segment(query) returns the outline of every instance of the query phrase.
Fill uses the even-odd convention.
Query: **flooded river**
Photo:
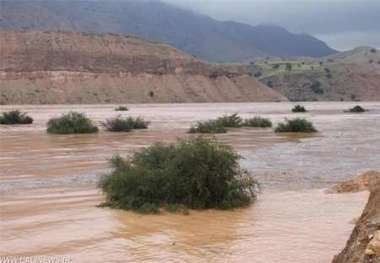
[[[310,112],[298,115],[312,120],[320,132],[313,137],[277,135],[270,129],[236,129],[226,134],[217,135],[217,139],[231,145],[244,157],[241,164],[260,180],[263,191],[256,203],[249,208],[230,211],[193,211],[187,216],[178,214],[144,215],[95,207],[104,199],[96,186],[98,178],[109,169],[107,161],[115,152],[125,156],[155,142],[172,142],[187,136],[186,131],[192,122],[217,117],[223,114],[238,113],[245,118],[259,115],[270,118],[276,123],[295,114],[290,113],[291,103],[172,104],[130,105],[130,112],[114,112],[114,105],[0,106],[0,112],[17,108],[27,112],[36,120],[32,125],[20,126],[0,126],[0,256],[66,256],[76,262],[246,262],[269,263],[274,262],[295,263],[330,262],[332,258],[344,245],[353,227],[352,220],[360,215],[369,194],[363,193],[337,195],[324,193],[325,188],[362,172],[380,169],[380,103],[360,103],[371,111],[363,114],[342,113],[353,103],[304,103]],[[94,135],[49,135],[45,133],[47,119],[71,110],[83,112],[97,122],[119,114],[143,117],[152,122],[149,130],[124,134],[115,134],[102,131]]]

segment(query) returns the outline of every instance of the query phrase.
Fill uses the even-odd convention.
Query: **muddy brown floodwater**
[[[230,211],[192,211],[188,216],[177,214],[143,215],[95,207],[102,201],[102,195],[96,187],[97,179],[108,169],[107,160],[116,153],[126,156],[141,148],[156,142],[172,142],[187,136],[186,130],[193,121],[207,119],[230,113],[238,112],[244,117],[259,115],[271,118],[275,123],[287,117],[297,116],[289,112],[292,103],[232,103],[228,104],[204,104],[130,105],[131,110],[122,115],[142,116],[152,122],[150,129],[126,134],[114,134],[103,131],[95,135],[47,135],[44,127],[49,118],[71,110],[84,112],[97,122],[121,114],[113,111],[114,105],[1,106],[0,111],[18,108],[28,112],[35,120],[34,125],[18,126],[0,126],[0,217],[0,256],[66,256],[77,262],[204,262],[309,263],[330,262],[332,258],[344,245],[353,227],[352,220],[360,215],[369,194],[363,193],[337,195],[324,193],[325,188],[367,170],[380,170],[380,103],[360,103],[371,110],[364,114],[354,114],[342,113],[353,103],[304,103],[310,113],[296,115],[306,117],[314,122],[321,133],[314,136],[300,136],[278,135],[271,130],[243,129],[232,130],[229,134],[218,135],[217,139],[233,146],[243,156],[242,165],[260,180],[263,190],[257,202],[249,208]]]

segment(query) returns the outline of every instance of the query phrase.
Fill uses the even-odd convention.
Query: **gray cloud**
[[[332,46],[339,49],[348,49],[360,45],[368,45],[380,47],[380,0],[163,0],[213,17],[220,20],[232,20],[253,25],[262,24],[276,24],[284,27],[293,32],[305,32],[317,36]]]

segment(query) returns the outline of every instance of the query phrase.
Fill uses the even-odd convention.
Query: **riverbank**
[[[366,182],[367,188],[370,192],[369,200],[361,216],[356,223],[356,225],[346,246],[342,252],[334,258],[333,263],[380,263],[380,172],[372,172],[360,177],[356,180],[352,180],[343,184],[346,185],[351,184],[352,186],[356,185],[359,187],[351,187],[354,192],[357,188],[364,190],[363,185],[363,177]]]

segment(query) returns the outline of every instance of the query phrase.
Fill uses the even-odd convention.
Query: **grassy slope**
[[[308,59],[286,60],[273,60],[259,61],[249,66],[251,71],[260,81],[282,93],[290,99],[294,101],[301,100],[380,100],[380,51],[375,52],[370,48],[359,48],[348,52],[345,52],[318,60]],[[287,69],[287,64],[291,65],[291,70]]]

